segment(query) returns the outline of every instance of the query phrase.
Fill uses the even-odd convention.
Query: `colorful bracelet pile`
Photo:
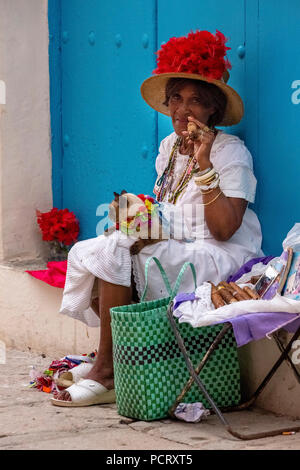
[[[197,173],[197,175],[194,179],[195,183],[199,186],[201,191],[203,194],[207,194],[219,186],[220,179],[219,175],[215,169],[216,168],[210,167],[206,169]]]
[[[220,179],[219,174],[212,166],[206,169],[198,172],[196,177],[194,179],[195,183],[200,187],[201,194],[205,195],[210,193],[219,186]],[[212,204],[222,193],[221,189],[218,194],[214,198],[208,202],[201,205],[205,206]]]

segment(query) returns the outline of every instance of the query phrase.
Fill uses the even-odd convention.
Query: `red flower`
[[[70,245],[76,241],[79,233],[79,223],[75,216],[75,214],[67,209],[62,209],[52,208],[49,212],[43,213],[37,210],[36,212],[37,216],[37,221],[42,233],[43,240],[48,241],[58,241],[66,245]]]
[[[217,31],[215,35],[207,31],[198,31],[194,32],[190,32],[187,37],[171,38],[167,43],[162,45],[161,49],[157,53],[157,67],[153,73],[158,74],[162,73],[179,72],[191,73],[203,75],[207,78],[217,79],[221,79],[224,71],[231,68],[230,62],[225,58],[227,51],[230,47],[225,46],[226,38],[221,32]]]
[[[152,203],[154,204],[155,202],[154,198],[148,195],[142,194],[138,194],[138,196],[144,203],[147,199],[148,200]]]

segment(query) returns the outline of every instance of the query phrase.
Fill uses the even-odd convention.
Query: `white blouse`
[[[93,326],[99,325],[99,319],[90,307],[91,298],[95,277],[117,285],[130,286],[132,271],[139,296],[141,297],[145,284],[145,263],[149,257],[154,256],[159,259],[173,287],[183,263],[189,261],[194,264],[197,274],[198,285],[209,280],[215,284],[225,279],[249,259],[263,255],[261,248],[262,235],[258,219],[254,212],[247,207],[240,227],[229,240],[221,242],[213,238],[205,222],[201,191],[192,178],[189,182],[186,189],[178,199],[176,205],[165,203],[164,215],[175,210],[176,219],[178,213],[183,214],[184,237],[180,233],[175,237],[144,247],[137,255],[130,257],[130,247],[135,240],[118,231],[107,237],[103,235],[76,243],[69,252],[67,276],[61,309],[61,313],[69,315]],[[252,157],[241,139],[219,130],[211,150],[211,162],[220,175],[220,188],[227,197],[242,198],[252,203],[255,197],[256,181],[253,171]],[[158,177],[162,174],[168,162],[172,148],[177,136],[173,133],[161,142],[156,162]],[[146,299],[155,299],[168,295],[157,269],[152,265]],[[175,168],[175,175],[178,180],[185,169],[188,156],[178,153]],[[181,292],[191,292],[194,288],[191,275],[186,275],[181,286]],[[184,240],[191,237],[196,241],[188,242]]]
[[[225,196],[245,199],[249,202],[253,203],[255,199],[256,186],[257,181],[253,173],[253,163],[251,154],[244,144],[244,142],[236,136],[231,135],[219,130],[211,149],[210,159],[212,164],[220,176],[220,187]],[[190,236],[200,239],[209,239],[217,244],[221,243],[214,240],[207,226],[204,216],[203,199],[199,188],[192,177],[185,191],[179,197],[176,203],[176,209],[184,218],[185,222],[189,229]],[[255,213],[247,207],[241,226],[228,242],[221,242],[223,248],[225,243],[241,245],[262,256],[260,248],[262,239],[260,225]],[[176,140],[177,136],[174,132],[165,138],[161,143],[156,161],[156,169],[159,178],[163,172],[168,162],[172,148]],[[175,178],[173,188],[180,178],[186,166],[188,155],[183,155],[178,152],[175,169]],[[198,209],[193,211],[190,209],[193,206]]]

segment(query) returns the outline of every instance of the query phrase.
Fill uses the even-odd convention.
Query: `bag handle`
[[[149,265],[152,260],[154,260],[158,267],[162,276],[164,283],[169,294],[171,297],[172,291],[172,290],[167,276],[161,264],[157,258],[155,257],[149,257],[146,262],[145,267],[145,287],[140,302],[143,302],[146,296],[146,295],[148,288],[148,275]]]
[[[184,274],[188,266],[189,267],[190,267],[192,272],[195,286],[195,291],[197,287],[197,280],[196,271],[194,265],[190,262],[185,262],[180,271],[177,278],[173,289],[170,295],[171,297],[171,299],[172,301],[177,294],[180,287],[181,282]]]

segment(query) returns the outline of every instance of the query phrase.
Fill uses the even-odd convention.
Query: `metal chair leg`
[[[293,371],[298,382],[300,383],[300,374],[299,372],[292,361],[289,355],[286,357],[287,363]],[[273,336],[273,337],[278,347],[281,352],[284,352],[285,348],[279,337],[275,332]]]
[[[218,334],[212,343],[199,364],[195,370],[195,372],[198,376],[210,357],[212,355],[227,332],[227,331],[232,329],[232,325],[230,323],[226,323],[222,329]],[[193,376],[191,376],[172,406],[169,411],[170,416],[174,416],[174,412],[179,403],[181,402],[184,396],[190,389],[194,382]]]
[[[171,302],[167,309],[167,313],[169,321],[182,353],[191,376],[183,390],[176,401],[177,404],[191,386],[193,382],[195,382],[211,406],[213,410],[227,430],[232,436],[242,440],[251,440],[280,435],[284,433],[295,432],[300,431],[300,426],[250,434],[244,434],[234,431],[223,415],[220,409],[211,398],[204,385],[200,379],[189,357],[182,338],[178,330],[173,314],[173,302]],[[284,350],[281,355],[257,389],[249,401],[237,407],[226,408],[226,411],[240,410],[248,408],[254,402],[257,397],[265,387],[283,361],[286,360],[292,346],[293,341],[299,337],[300,333],[300,327],[298,329]],[[217,336],[209,349],[197,368],[199,372],[204,366],[226,332],[230,329],[231,325],[226,323],[221,331]],[[174,407],[175,403],[170,409],[171,415],[174,415],[175,408]]]

